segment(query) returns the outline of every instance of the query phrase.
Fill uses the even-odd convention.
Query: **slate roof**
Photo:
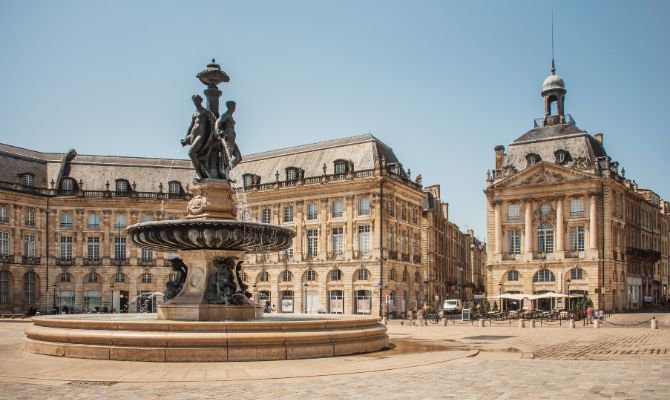
[[[554,137],[583,133],[586,133],[574,125],[570,124],[560,124],[556,125],[552,125],[535,128],[525,133],[514,141],[513,143],[518,143],[537,140],[546,139]]]
[[[392,149],[371,134],[360,135],[298,146],[247,155],[243,155],[243,161],[231,172],[232,178],[239,181],[244,173],[254,174],[261,177],[260,183],[275,182],[275,174],[278,170],[281,180],[286,179],[285,170],[289,167],[295,167],[303,169],[306,177],[320,176],[323,172],[322,167],[325,162],[327,169],[327,174],[334,174],[334,160],[352,160],[355,171],[373,169],[375,158],[382,154],[388,163],[399,163]]]

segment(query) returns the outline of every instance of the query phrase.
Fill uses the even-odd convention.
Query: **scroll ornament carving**
[[[531,184],[550,183],[554,183],[561,182],[565,181],[565,177],[560,174],[547,171],[545,167],[541,166],[539,170],[534,174],[521,182],[523,184]]]

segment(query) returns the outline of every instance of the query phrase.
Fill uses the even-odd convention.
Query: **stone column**
[[[524,253],[528,254],[532,253],[532,240],[533,236],[532,221],[531,210],[532,204],[529,200],[525,203],[524,224]]]
[[[564,249],[563,221],[563,199],[559,198],[557,202],[556,213],[556,237],[555,252],[562,252]]]
[[[589,198],[590,205],[589,222],[589,249],[596,249],[597,247],[596,215],[596,199],[595,195],[591,194]]]
[[[500,202],[496,202],[495,205],[494,215],[494,219],[495,253],[498,254],[502,253],[502,234],[501,229],[502,231],[501,222],[501,206]]]
[[[346,220],[344,244],[344,255],[346,259],[353,259],[354,241],[354,228],[353,224],[354,212],[354,196],[350,195],[345,197],[345,214]]]

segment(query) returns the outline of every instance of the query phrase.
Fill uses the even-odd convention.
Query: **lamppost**
[[[113,313],[114,311],[114,284],[112,283],[110,283],[110,293],[111,297],[110,304],[110,312]]]
[[[307,293],[308,283],[306,282],[303,284],[304,288],[303,307],[305,315],[307,312]]]
[[[53,291],[53,308],[55,313],[58,313],[59,309],[56,302],[56,283],[55,281],[52,285]]]
[[[499,285],[499,294],[500,306],[500,310],[503,311],[503,307],[502,290],[502,281],[500,281],[498,287]]]
[[[567,286],[567,296],[568,294],[567,301],[567,311],[569,312],[571,311],[570,306],[570,286],[571,278],[569,277],[566,278]]]

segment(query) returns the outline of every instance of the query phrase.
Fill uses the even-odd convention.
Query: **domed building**
[[[517,138],[506,148],[500,145],[495,147],[495,168],[488,173],[486,189],[488,238],[487,293],[502,297],[503,306],[510,308],[551,309],[566,309],[575,298],[584,296],[592,299],[595,307],[610,310],[634,309],[659,302],[668,297],[668,242],[670,222],[670,206],[651,190],[642,189],[632,180],[625,177],[625,170],[605,152],[603,133],[592,135],[578,127],[571,115],[565,113],[566,83],[556,72],[553,60],[551,74],[544,80],[541,91],[544,102],[544,117],[534,120],[534,127]]]

